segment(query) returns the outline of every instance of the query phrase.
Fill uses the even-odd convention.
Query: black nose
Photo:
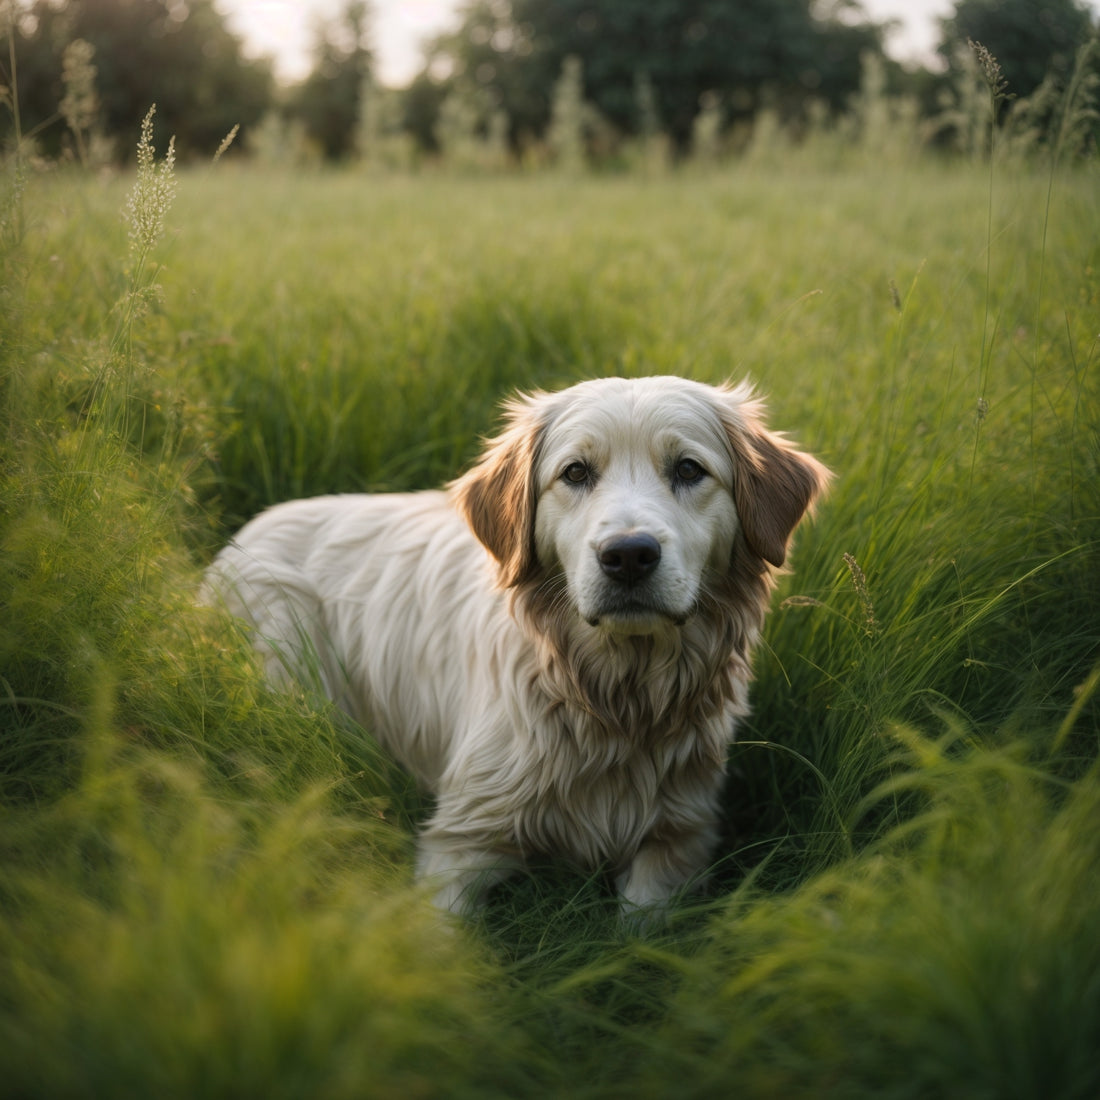
[[[661,546],[653,536],[646,534],[633,534],[609,539],[598,547],[597,554],[601,568],[606,575],[624,584],[633,584],[645,578],[655,569],[661,559]]]

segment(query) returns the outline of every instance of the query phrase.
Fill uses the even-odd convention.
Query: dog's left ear
[[[747,390],[735,390],[728,393],[730,401],[722,410],[722,417],[734,457],[734,499],[746,543],[751,551],[773,566],[781,566],[785,561],[790,537],[798,523],[826,487],[833,474],[813,456],[800,451],[780,434],[768,431],[763,425],[761,403],[747,398]]]
[[[450,485],[455,504],[479,540],[495,558],[499,566],[499,585],[504,588],[515,586],[532,575],[537,565],[534,532],[537,493],[534,474],[538,442],[541,430],[536,408],[539,395],[515,400],[507,404],[508,425],[502,434],[489,441],[477,464]]]

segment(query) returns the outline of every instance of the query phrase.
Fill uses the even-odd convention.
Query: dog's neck
[[[588,624],[572,608],[556,578],[521,587],[513,593],[511,612],[536,652],[539,687],[552,707],[566,707],[571,729],[583,727],[599,738],[624,738],[642,748],[681,737],[730,713],[746,713],[745,685],[750,676],[750,656],[761,629],[772,584],[770,572],[744,571],[720,578],[708,586],[709,594],[682,625],[671,624],[650,634],[621,634]]]

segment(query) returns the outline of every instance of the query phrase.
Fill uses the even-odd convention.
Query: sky
[[[233,30],[243,37],[248,54],[274,57],[277,76],[290,83],[309,73],[313,20],[318,16],[336,16],[344,7],[347,0],[216,0]],[[373,22],[371,39],[381,83],[396,87],[406,85],[421,69],[420,43],[453,26],[462,0],[372,0]],[[953,11],[953,0],[863,0],[863,7],[874,21],[898,20],[901,26],[888,42],[888,50],[900,60],[929,58],[937,41],[938,18]]]

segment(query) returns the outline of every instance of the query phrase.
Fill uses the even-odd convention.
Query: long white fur
[[[586,868],[609,868],[625,912],[659,906],[702,875],[711,859],[727,750],[746,707],[751,657],[788,535],[829,477],[823,466],[762,426],[762,409],[746,386],[728,388],[665,377],[598,380],[512,402],[507,426],[475,467],[446,491],[322,497],[277,505],[246,524],[208,572],[206,599],[219,598],[250,623],[275,683],[314,669],[328,695],[373,733],[437,800],[419,840],[418,873],[432,883],[438,905],[460,913],[479,903],[490,886],[534,855],[559,854]],[[618,537],[641,533],[657,539],[662,556],[651,577],[627,590],[601,569],[595,549]],[[706,474],[691,484],[676,479],[678,461],[696,461]],[[579,461],[593,473],[586,485],[571,484],[563,472]]]

